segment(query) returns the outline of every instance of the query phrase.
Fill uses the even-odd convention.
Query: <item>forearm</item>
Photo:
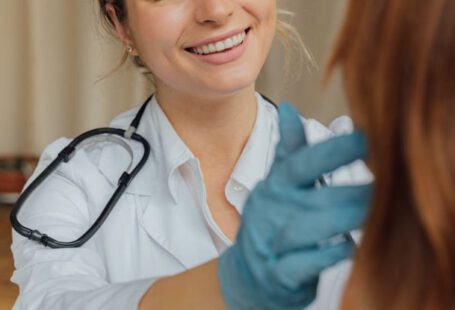
[[[202,310],[206,309],[215,310],[228,310],[224,302],[217,274],[217,270],[218,260],[214,260],[205,264],[177,275],[161,279],[154,283],[144,295],[139,306],[139,310],[162,310],[197,309]]]

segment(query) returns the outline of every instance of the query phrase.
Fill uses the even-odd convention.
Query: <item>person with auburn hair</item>
[[[269,52],[277,27],[277,0],[99,0],[101,13],[124,46],[127,56],[152,74],[156,92],[144,104],[118,116],[110,125],[121,132],[120,144],[104,136],[81,145],[75,153],[69,139],[59,139],[45,150],[25,194],[29,192],[38,176],[55,158],[64,158],[65,162],[28,197],[20,214],[13,210],[13,225],[18,226],[16,215],[24,226],[14,234],[12,247],[16,269],[11,280],[21,287],[14,309],[199,309],[300,309],[311,304],[314,310],[336,309],[341,291],[342,280],[348,269],[344,262],[320,277],[321,271],[351,256],[353,245],[349,238],[339,238],[360,226],[368,209],[369,185],[328,187],[321,188],[316,184],[353,182],[354,171],[349,167],[341,168],[324,180],[322,176],[365,156],[365,140],[361,134],[355,133],[312,146],[307,146],[331,137],[332,132],[314,120],[303,119],[287,104],[279,109],[255,91],[256,80]],[[56,249],[43,246],[60,246],[83,235],[96,220],[113,193],[117,191],[117,184],[125,191],[98,231],[85,243]],[[150,157],[143,162],[143,147],[131,139],[139,135],[150,145]],[[139,173],[121,170],[139,162],[145,163]]]
[[[372,210],[365,227],[361,245],[355,257],[355,263],[343,300],[343,309],[390,309],[455,309],[455,123],[453,119],[455,113],[455,2],[451,0],[418,1],[414,0],[350,0],[348,11],[329,69],[340,66],[344,76],[345,85],[355,123],[365,132],[369,142],[369,165],[375,177],[375,188],[372,200]]]

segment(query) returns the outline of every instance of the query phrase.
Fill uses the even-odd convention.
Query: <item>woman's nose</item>
[[[196,18],[198,22],[202,24],[206,24],[221,25],[225,23],[234,12],[234,0],[199,0],[195,1],[196,9]]]

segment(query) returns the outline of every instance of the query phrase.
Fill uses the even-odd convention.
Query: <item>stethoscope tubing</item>
[[[99,128],[88,131],[78,136],[61,151],[58,155],[23,192],[18,199],[10,215],[10,220],[13,227],[18,233],[27,238],[38,242],[46,246],[53,248],[68,248],[79,247],[87,241],[95,234],[105,221],[127,187],[145,164],[150,154],[151,150],[149,143],[139,134],[133,133],[130,138],[142,144],[144,148],[144,152],[141,159],[131,172],[124,172],[119,179],[117,188],[113,194],[97,219],[85,233],[76,240],[67,242],[59,241],[37,230],[33,230],[21,224],[18,219],[18,216],[22,206],[29,197],[60,164],[69,162],[74,154],[78,145],[85,140],[98,135],[115,135],[124,137],[127,131],[123,129],[105,127],[107,128]]]

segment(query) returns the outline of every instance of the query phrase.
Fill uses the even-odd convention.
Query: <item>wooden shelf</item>
[[[10,278],[14,270],[13,261],[10,249],[11,241],[11,226],[9,220],[9,214],[11,210],[11,206],[0,204],[0,309],[11,309],[19,291],[16,285],[10,282]]]

